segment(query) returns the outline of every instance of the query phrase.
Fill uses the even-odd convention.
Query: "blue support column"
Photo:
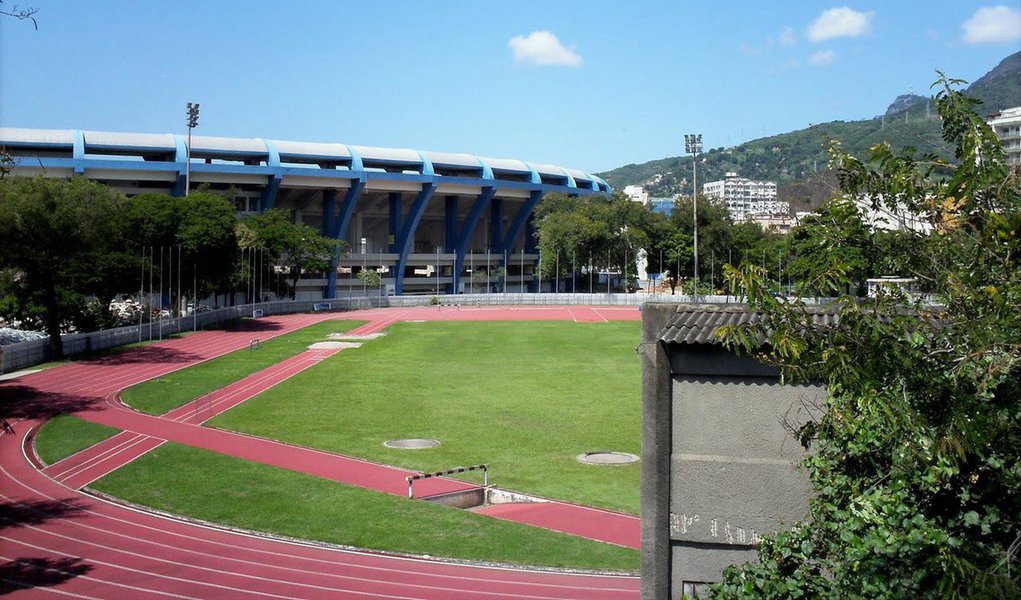
[[[503,202],[501,198],[494,197],[490,203],[490,248],[496,252],[502,252],[504,245],[504,239],[502,235],[503,223]]]
[[[389,223],[388,238],[389,252],[394,253],[398,251],[397,247],[397,242],[400,231],[402,211],[402,200],[401,193],[397,192],[389,193]]]
[[[322,235],[329,238],[333,229],[334,211],[337,193],[335,189],[328,189],[323,191],[322,206],[323,217],[322,230]],[[336,282],[337,278],[336,267],[336,257],[334,256],[328,261],[327,284],[325,298],[331,299],[336,297]]]
[[[330,190],[333,199],[329,202],[329,219],[324,205],[324,227],[328,227],[324,234],[332,239],[346,241],[348,228],[352,217],[355,211],[365,184],[364,179],[353,179],[341,203],[339,213],[334,220],[333,215],[333,206],[336,195],[336,190]],[[328,278],[328,298],[336,298],[336,259],[332,259]]]
[[[529,215],[525,227],[526,234],[524,247],[526,252],[530,254],[535,254],[537,249],[536,226],[535,225],[534,212]],[[529,291],[534,293],[538,291],[538,279],[535,272],[537,266],[537,261],[533,261],[533,275],[528,285]]]
[[[84,132],[80,130],[73,130],[73,172],[77,175],[82,175],[85,171],[84,165],[85,159],[85,143]]]
[[[404,273],[408,259],[414,240],[416,229],[437,186],[434,182],[423,184],[423,188],[418,194],[401,228],[398,244],[399,257],[395,283],[395,292],[398,296],[403,294]]]
[[[526,232],[525,245],[525,251],[529,253],[536,253],[538,243],[536,235],[536,227],[535,223],[534,212],[531,212],[527,218],[525,228]]]
[[[266,187],[263,189],[260,200],[260,212],[264,212],[275,207],[277,197],[282,179],[282,175],[274,174],[270,179]]]
[[[187,184],[186,180],[187,178],[186,174],[188,155],[186,137],[181,135],[174,135],[175,143],[175,162],[178,166],[174,184],[170,195],[176,197],[181,197],[185,195],[185,187]]]
[[[346,193],[340,207],[336,222],[334,224],[334,228],[331,232],[331,237],[340,240],[346,240],[348,236],[348,230],[365,185],[365,179],[353,179]]]
[[[455,253],[456,252],[455,264],[454,289],[456,290],[460,282],[460,274],[463,270],[464,258],[468,250],[469,242],[479,220],[495,194],[496,187],[483,187],[480,195],[473,205],[463,224],[456,241]]]
[[[507,233],[504,242],[510,246],[514,242],[532,213],[535,207],[541,199],[543,195],[542,190],[535,190],[530,193],[530,197],[521,207],[508,227]]]

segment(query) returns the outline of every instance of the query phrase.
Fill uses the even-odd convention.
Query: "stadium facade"
[[[130,196],[154,191],[178,196],[200,187],[230,192],[240,215],[280,208],[291,212],[296,221],[318,228],[326,236],[346,241],[349,249],[323,279],[303,280],[298,296],[304,299],[329,298],[362,293],[364,285],[356,276],[361,269],[376,269],[382,276],[384,289],[396,294],[439,292],[481,291],[497,284],[516,291],[536,290],[538,255],[534,238],[533,210],[545,193],[556,192],[578,195],[610,193],[610,188],[601,178],[576,170],[512,159],[497,159],[461,154],[266,139],[192,136],[190,146],[185,135],[0,128],[0,144],[14,160],[13,174],[67,178],[78,175],[109,184]]]

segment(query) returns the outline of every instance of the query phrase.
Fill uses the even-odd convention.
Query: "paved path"
[[[304,353],[158,418],[127,410],[116,400],[119,389],[247,345],[254,332],[263,340],[336,315],[317,315],[266,318],[239,332],[206,332],[128,353],[24,376],[4,387],[30,387],[34,400],[25,404],[17,435],[0,437],[0,468],[4,482],[0,519],[0,559],[11,561],[0,568],[0,588],[19,589],[18,581],[33,581],[31,592],[87,594],[77,588],[94,585],[98,597],[127,595],[131,589],[164,596],[180,587],[185,597],[265,595],[291,597],[330,595],[343,590],[357,596],[417,598],[448,597],[634,597],[638,582],[631,578],[600,578],[519,571],[495,571],[461,566],[283,544],[140,513],[77,494],[73,490],[169,440],[395,494],[406,494],[405,471],[364,461],[198,426],[201,422],[325,358],[334,351],[313,351]],[[567,319],[590,321],[639,318],[636,309],[578,307],[386,309],[348,313],[345,318],[369,319],[371,323],[350,333],[375,333],[399,320],[452,320]],[[122,434],[39,472],[28,461],[21,447],[27,429],[54,413],[74,411],[84,418],[124,429]],[[639,521],[634,517],[559,503],[486,509],[494,516],[636,547]],[[295,548],[303,548],[301,560],[315,563],[274,576],[277,566],[208,549],[204,555],[251,565],[252,573],[218,587],[214,582],[233,568],[210,567],[197,558],[202,552],[177,556],[185,539],[248,551],[252,543],[280,546],[269,553],[289,556]],[[347,576],[355,556],[384,562],[393,579]],[[409,584],[402,574],[429,578],[447,570],[457,571],[453,586]],[[422,480],[415,490],[427,495],[469,486],[452,480]],[[319,575],[318,562],[336,562],[342,574],[321,585],[305,573]],[[397,585],[381,595],[361,589],[361,581],[378,586]],[[156,543],[160,549],[129,550],[119,539],[144,545]],[[188,573],[187,577],[164,577],[167,564]],[[178,534],[165,543],[155,542],[170,528]],[[119,529],[136,527],[145,520],[143,531],[125,534]],[[266,592],[278,583],[287,593]],[[62,528],[74,528],[73,534],[54,535]],[[533,586],[537,593],[528,592],[517,585]],[[194,573],[195,568],[204,573],[209,582]]]

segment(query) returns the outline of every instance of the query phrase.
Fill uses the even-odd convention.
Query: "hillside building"
[[[777,187],[774,181],[758,181],[740,177],[735,172],[728,172],[723,180],[708,182],[703,185],[703,194],[708,197],[723,200],[735,221],[750,220],[764,216],[784,216],[789,215],[789,203],[777,201]]]
[[[1007,163],[1014,166],[1021,164],[1021,106],[1008,108],[987,117],[987,121],[999,138],[1006,156]]]
[[[633,185],[629,185],[624,188],[623,192],[631,201],[639,202],[644,205],[647,205],[649,201],[649,196],[643,186]]]

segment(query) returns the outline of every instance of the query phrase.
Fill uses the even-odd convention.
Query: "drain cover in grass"
[[[412,438],[401,439],[391,440],[384,442],[385,447],[397,449],[422,449],[435,447],[441,444],[438,440],[434,439]]]
[[[591,452],[578,455],[577,460],[584,464],[611,466],[615,466],[631,464],[638,461],[639,457],[633,454],[621,452],[605,451],[598,451],[596,452]]]

